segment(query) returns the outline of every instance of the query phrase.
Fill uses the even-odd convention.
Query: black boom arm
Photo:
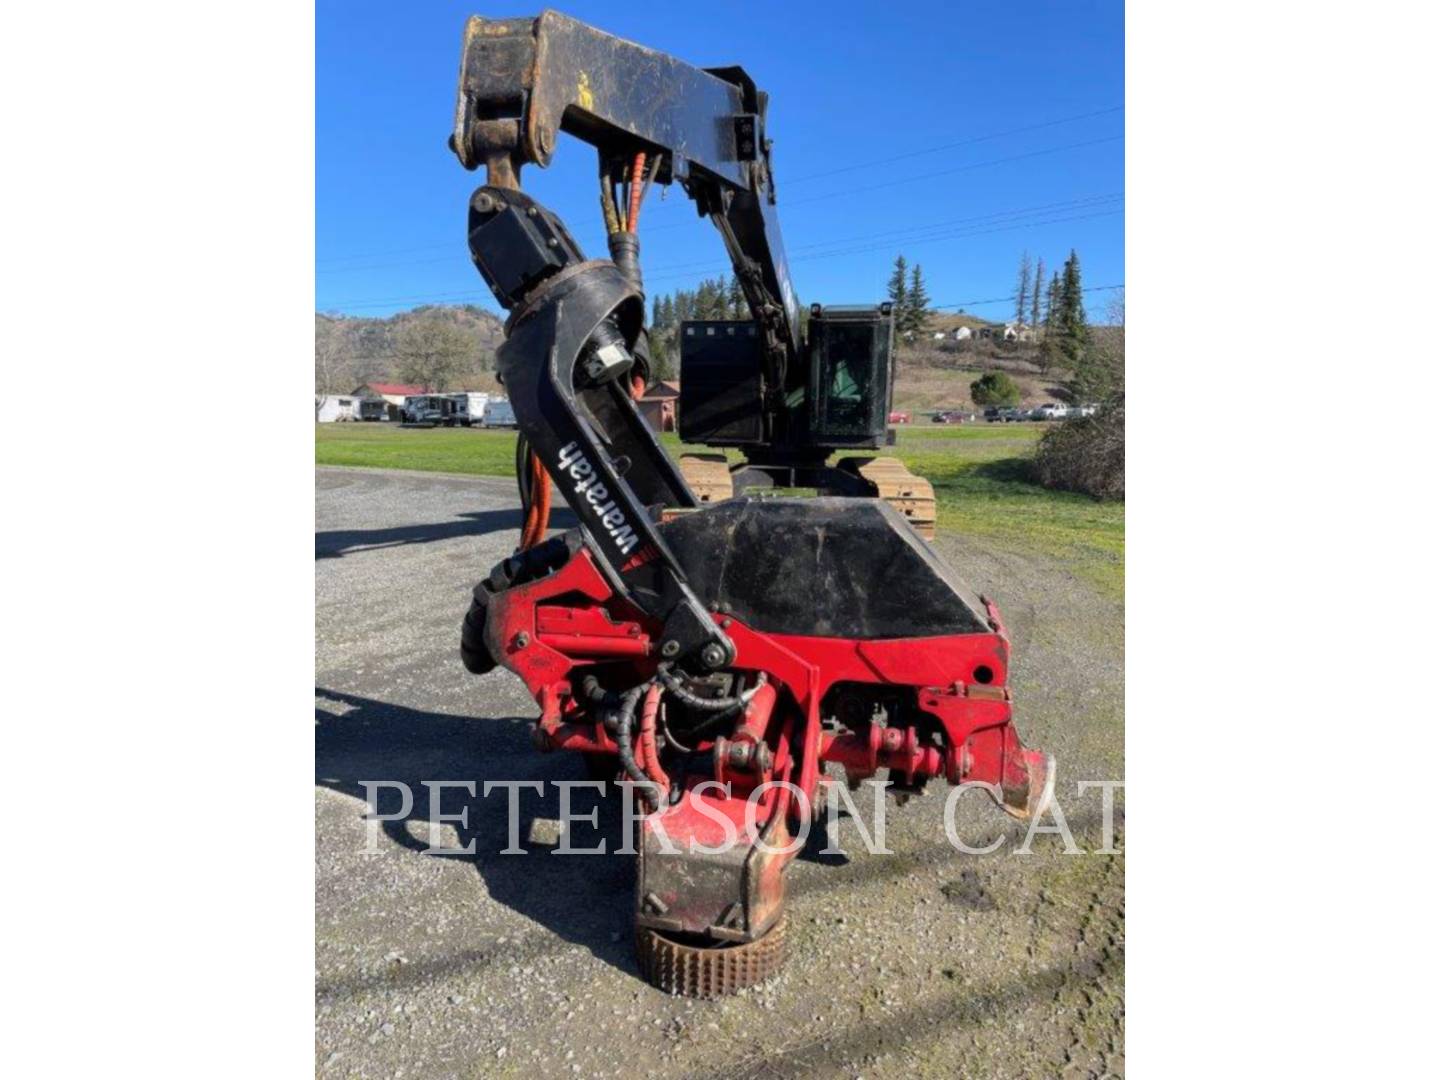
[[[485,165],[490,185],[516,189],[524,164],[549,165],[561,131],[597,147],[603,164],[621,173],[637,152],[656,162],[655,183],[679,185],[719,230],[752,313],[765,336],[766,428],[780,421],[783,398],[804,377],[796,360],[802,348],[799,314],[780,235],[765,118],[767,97],[740,67],[703,69],[603,32],[552,10],[535,17],[492,20],[471,16],[465,30],[452,148],[467,169]]]

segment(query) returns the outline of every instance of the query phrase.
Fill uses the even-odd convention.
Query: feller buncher
[[[472,673],[504,666],[521,677],[541,709],[533,731],[539,749],[581,751],[607,775],[632,782],[649,811],[638,823],[635,916],[639,968],[668,992],[705,996],[733,992],[771,975],[783,958],[785,869],[814,813],[826,762],[839,766],[853,785],[883,769],[901,794],[915,794],[932,778],[983,786],[1002,809],[1021,818],[1039,813],[1051,796],[1054,763],[1022,745],[1011,721],[1008,638],[994,603],[969,591],[919,535],[934,520],[932,491],[889,458],[853,457],[828,466],[832,452],[882,446],[890,403],[892,318],[888,306],[812,306],[804,339],[779,237],[764,96],[740,67],[700,69],[549,11],[535,17],[467,22],[452,148],[466,168],[487,170],[469,205],[472,261],[509,315],[496,362],[518,422],[517,475],[525,518],[519,549],[478,584],[462,627],[461,656]],[[637,243],[642,208],[651,185],[677,185],[718,228],[754,318],[681,327],[683,437],[744,452],[744,463],[683,468],[669,458],[634,404],[650,371]],[[523,165],[550,163],[562,131],[595,146],[610,259],[587,259],[558,217],[519,188]],[[547,539],[552,484],[577,516],[580,527]],[[818,497],[750,496],[758,487],[815,487]]]

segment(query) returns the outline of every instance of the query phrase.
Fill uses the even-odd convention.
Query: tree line
[[[748,320],[752,317],[741,286],[736,276],[723,276],[704,280],[693,290],[680,289],[652,299],[649,335],[654,379],[673,379],[679,371],[679,326],[682,321],[701,320]]]
[[[503,336],[497,316],[474,305],[426,305],[385,318],[375,318],[316,313],[315,335],[315,394],[347,394],[360,384],[373,381],[399,382],[423,387],[429,393],[489,384],[488,374],[494,367],[494,351]]]
[[[680,322],[695,320],[750,320],[751,314],[738,278],[721,274],[719,278],[703,280],[694,290],[679,289],[651,299],[650,344],[656,378],[671,379],[678,369],[679,329]],[[887,298],[892,305],[897,344],[910,341],[924,331],[932,314],[931,303],[922,268],[919,264],[911,266],[902,254],[897,256],[887,290]],[[801,305],[802,332],[808,317],[808,309]]]

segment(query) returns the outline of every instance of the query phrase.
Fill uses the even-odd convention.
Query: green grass
[[[1028,465],[1036,444],[1048,425],[1026,424],[919,427],[901,428],[895,452],[912,471],[932,481],[937,498],[937,525],[943,530],[989,538],[1008,546],[1057,558],[1113,596],[1123,596],[1124,506],[1119,503],[1102,503],[1083,495],[1053,491],[1029,481]]]
[[[993,540],[1002,546],[1060,559],[1111,596],[1123,596],[1124,504],[1101,503],[1084,496],[1051,491],[1028,481],[1027,463],[1045,426],[1033,424],[915,425],[898,428],[897,446],[888,451],[935,485],[938,525],[942,530]],[[512,477],[515,432],[460,429],[409,429],[390,424],[356,423],[316,425],[316,464]],[[687,450],[675,436],[667,433],[661,441],[673,456]]]
[[[334,423],[316,425],[316,464],[494,476],[514,476],[515,431],[454,428],[405,428],[389,423]]]

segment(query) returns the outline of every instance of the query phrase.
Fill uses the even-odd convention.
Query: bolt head
[[[675,657],[680,652],[680,646],[678,642],[672,639],[664,642],[661,648],[662,655],[669,658]]]

